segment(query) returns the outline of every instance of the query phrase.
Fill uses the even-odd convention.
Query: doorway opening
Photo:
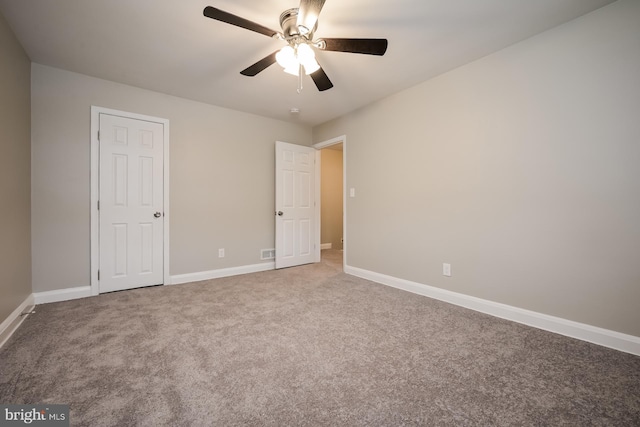
[[[332,253],[333,259],[341,254],[343,267],[346,263],[346,167],[346,135],[313,145],[318,150],[317,175],[320,189],[317,193],[320,199],[318,216],[320,220],[318,221],[320,241],[320,248],[327,254]]]

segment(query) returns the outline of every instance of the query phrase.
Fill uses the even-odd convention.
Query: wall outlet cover
[[[447,263],[443,263],[443,275],[449,277],[451,276],[451,264]]]

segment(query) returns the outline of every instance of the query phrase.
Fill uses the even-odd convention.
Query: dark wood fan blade
[[[203,12],[204,16],[223,22],[246,29],[272,37],[277,34],[277,32],[261,25],[243,18],[210,6],[207,6]]]
[[[388,45],[388,41],[385,39],[366,39],[344,38],[323,38],[325,46],[320,48],[329,51],[334,51],[356,53],[382,56],[386,52]]]
[[[329,89],[333,87],[332,83],[322,68],[320,68],[310,75],[313,80],[319,91],[324,91]]]
[[[240,72],[242,75],[249,76],[254,76],[262,71],[276,62],[276,55],[279,51],[276,51]]]
[[[325,0],[301,0],[300,2],[298,14],[297,25],[299,27],[305,27],[309,33],[313,31],[317,22],[320,13],[325,2]]]

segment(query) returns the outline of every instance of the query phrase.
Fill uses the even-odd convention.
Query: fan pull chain
[[[302,81],[302,77],[303,69],[302,64],[299,65],[298,76],[298,84],[297,93],[299,94],[301,93],[303,88]]]

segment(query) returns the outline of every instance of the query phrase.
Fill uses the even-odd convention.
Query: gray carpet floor
[[[343,273],[339,251],[323,251],[323,263],[183,285],[140,289],[38,306],[0,351],[0,403],[62,403],[71,405],[71,424],[91,426],[227,426],[242,425],[297,426],[505,425],[640,426],[640,357],[560,336],[356,278]]]

